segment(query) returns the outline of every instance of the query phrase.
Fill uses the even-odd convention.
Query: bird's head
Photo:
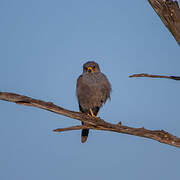
[[[92,61],[90,61],[86,62],[83,66],[83,73],[89,73],[100,72],[100,70],[99,66],[96,62]]]

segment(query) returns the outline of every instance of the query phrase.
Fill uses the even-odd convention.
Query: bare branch
[[[180,80],[180,77],[178,76],[170,76],[158,75],[154,75],[143,73],[139,74],[134,74],[129,76],[130,78],[135,77],[144,77],[157,78],[163,78],[175,80]]]
[[[52,130],[55,132],[61,132],[75,130],[80,130],[88,127],[86,126],[80,125],[79,126],[75,126],[64,128],[60,128]]]
[[[180,148],[180,138],[174,136],[167,132],[163,130],[148,130],[143,127],[141,128],[135,128],[121,125],[121,123],[116,124],[112,124],[104,121],[104,120],[91,117],[83,113],[71,111],[68,110],[58,106],[50,102],[47,102],[35,99],[29,97],[16,94],[12,93],[2,92],[0,92],[0,100],[3,100],[16,103],[22,105],[36,107],[50,111],[59,114],[85,122],[86,126],[77,126],[55,130],[56,132],[61,131],[76,130],[81,129],[84,127],[86,127],[90,129],[102,130],[107,131],[111,131],[119,133],[127,134],[152,139],[160,142],[166,144]]]
[[[161,19],[162,21],[172,34],[176,40],[179,45],[180,45],[180,9],[177,1],[169,0],[148,0],[150,4],[155,11]]]

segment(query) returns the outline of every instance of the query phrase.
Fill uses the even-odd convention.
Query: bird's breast
[[[87,84],[94,86],[92,85],[97,85],[102,83],[104,79],[104,77],[102,73],[88,73],[83,76],[83,80],[85,83],[89,83]]]

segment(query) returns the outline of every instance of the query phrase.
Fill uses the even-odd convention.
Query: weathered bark
[[[120,123],[116,124],[112,124],[104,121],[103,119],[90,117],[91,116],[78,112],[70,111],[61,107],[58,106],[50,102],[46,102],[41,100],[34,99],[29,97],[16,94],[12,93],[2,92],[0,92],[0,100],[3,100],[16,103],[17,104],[36,107],[43,109],[62,115],[79,120],[86,123],[86,125],[74,126],[66,128],[60,128],[53,131],[57,132],[68,131],[81,129],[86,128],[98,130],[111,131],[119,133],[127,134],[131,135],[138,136],[155,140],[165,144],[168,144],[172,146],[179,147],[180,149],[180,138],[174,136],[167,132],[163,130],[149,130],[144,128],[144,127],[140,128],[136,128],[125,126],[124,126]]]
[[[177,1],[169,0],[148,0],[150,4],[155,11],[161,19],[162,21],[172,34],[176,40],[179,45],[180,45],[180,9]]]

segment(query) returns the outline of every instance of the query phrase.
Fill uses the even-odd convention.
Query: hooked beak
[[[92,67],[88,67],[88,72],[91,73],[89,72],[94,72],[94,69]]]

